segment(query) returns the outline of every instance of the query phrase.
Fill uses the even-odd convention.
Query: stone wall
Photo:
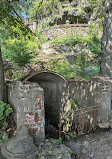
[[[37,143],[44,140],[45,136],[45,129],[44,104],[44,92],[42,88],[36,83],[32,83],[28,82],[24,83],[17,81],[12,84],[8,84],[8,102],[13,106],[14,112],[14,118],[17,125],[17,129],[21,128],[24,125],[28,126],[30,132],[33,136],[34,142]]]
[[[88,109],[89,109],[92,114],[92,111],[94,108],[93,115],[91,114],[89,114],[92,120],[91,125],[94,123],[94,119],[93,118],[94,112],[95,112],[95,117],[94,117],[97,124],[104,128],[109,126],[108,123],[110,117],[111,109],[111,82],[110,78],[106,77],[98,77],[91,80],[92,81],[82,80],[69,80],[68,83],[67,87],[66,92],[63,93],[61,113],[60,116],[62,122],[61,125],[63,125],[63,130],[67,130],[68,131],[76,121],[74,121],[74,113],[76,113],[78,118],[78,113],[84,112],[82,111],[88,112]],[[76,104],[73,105],[73,100],[75,100]],[[96,108],[98,109],[99,113],[97,112]],[[87,108],[87,111],[84,110],[86,110]],[[99,118],[98,116],[99,114]],[[96,113],[95,111],[96,110]],[[86,114],[87,116],[87,113]],[[84,126],[84,123],[83,124]],[[101,123],[103,124],[100,124]]]
[[[54,72],[46,71],[42,71],[40,72],[31,74],[22,81],[24,82],[17,82],[12,84],[8,84],[8,102],[14,107],[15,113],[15,120],[19,129],[23,124],[28,126],[30,130],[31,134],[33,134],[34,140],[38,142],[44,139],[45,135],[44,130],[44,123],[45,125],[44,116],[44,103],[45,107],[46,123],[47,122],[55,127],[63,127],[68,132],[74,122],[74,116],[72,119],[73,112],[79,110],[90,109],[97,109],[94,107],[99,106],[99,119],[98,116],[98,111],[94,112],[94,117],[98,124],[102,127],[108,127],[108,123],[111,111],[111,82],[110,78],[100,76],[89,81],[85,80],[70,80],[68,81],[58,74]],[[77,108],[75,108],[73,104],[73,100],[77,101]],[[91,116],[91,124],[94,123],[93,117],[91,114],[87,116]],[[43,95],[43,88],[45,93]]]
[[[80,36],[86,36],[87,34],[88,29],[89,25],[90,24],[60,24],[62,25],[51,26],[47,28],[42,30],[43,35],[47,38],[50,39],[52,39],[58,37],[64,37],[72,35],[73,36],[79,35]],[[37,22],[35,19],[32,23],[28,23],[30,22],[28,21],[27,20],[25,24],[33,31],[35,31],[37,28],[37,30],[41,30],[41,29],[37,23]],[[98,37],[100,37],[101,39],[102,35],[102,31],[98,30]]]
[[[97,127],[98,126],[104,128],[110,127],[109,126],[109,121],[111,110],[111,82],[110,78],[104,77],[98,77],[91,80],[92,81],[82,80],[72,80],[68,81],[66,92],[63,93],[62,104],[60,116],[61,122],[60,121],[61,129],[64,131],[76,130],[78,135],[84,133],[84,131],[87,131]],[[74,100],[76,103],[77,104],[73,103]],[[80,124],[80,128],[79,126]]]
[[[99,105],[101,106],[101,119],[107,121],[109,119],[111,104],[111,82],[110,78],[106,77],[99,77],[95,78],[90,81],[82,80],[84,81],[75,81],[73,80],[69,81],[68,88],[68,92],[69,98],[70,100],[75,99],[78,101],[79,105],[79,106],[84,107]]]
[[[71,35],[75,36],[75,35],[79,34],[81,37],[81,35],[85,36],[87,35],[86,31],[87,33],[88,27],[90,25],[84,24],[62,24],[64,25],[59,25],[50,27],[43,30],[44,35],[48,38],[50,39],[58,37],[63,37]]]

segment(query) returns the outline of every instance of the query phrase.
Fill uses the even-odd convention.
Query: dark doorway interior
[[[62,100],[62,95],[66,87],[66,85],[67,81],[60,75],[56,73],[47,71],[44,71],[37,73],[32,76],[29,76],[31,77],[27,80],[33,82],[37,82],[44,90],[44,98],[45,114],[46,124],[49,124],[58,129],[59,123],[60,114],[60,110],[62,103],[61,104]]]

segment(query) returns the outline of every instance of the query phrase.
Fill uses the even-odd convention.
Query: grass
[[[74,36],[70,35],[64,38],[65,37],[58,37],[52,40],[51,43],[55,45],[60,44],[64,44],[68,46],[72,46],[78,44],[82,44],[83,42],[83,38],[77,35],[78,36]]]

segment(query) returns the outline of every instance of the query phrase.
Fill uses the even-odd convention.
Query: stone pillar
[[[100,128],[108,128],[109,126],[109,119],[111,111],[111,79],[109,77],[105,77],[99,76],[100,77],[96,80],[98,80],[98,84],[100,88],[102,90],[102,94],[101,105],[100,103],[101,107],[100,118],[101,121],[99,125]]]
[[[8,101],[13,107],[15,111],[14,115],[14,119],[17,125],[17,129],[19,129],[24,125],[26,125],[29,129],[29,130],[33,137],[34,143],[36,143],[37,144],[45,139],[45,125],[44,108],[44,92],[42,88],[36,83],[30,83],[29,81],[25,83],[23,83],[18,81],[12,84],[8,84]]]
[[[37,28],[37,20],[34,20],[33,23],[33,30],[34,32]]]
[[[28,25],[29,23],[29,17],[26,17],[25,20],[25,25]]]

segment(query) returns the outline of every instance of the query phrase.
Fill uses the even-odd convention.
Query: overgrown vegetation
[[[57,39],[52,40],[52,42],[55,46],[63,44],[68,47],[69,47],[69,53],[71,50],[74,54],[74,62],[71,63],[64,55],[59,59],[50,59],[48,63],[44,65],[46,69],[55,71],[61,74],[65,77],[69,79],[70,78],[72,78],[77,75],[85,78],[88,79],[96,75],[98,75],[99,71],[99,66],[101,54],[101,44],[100,40],[97,35],[98,34],[95,25],[90,25],[87,36],[83,36],[78,33],[74,36],[72,33],[67,35],[65,38],[61,37],[55,38]],[[6,41],[6,38],[4,39],[5,41],[4,45],[2,45],[2,52],[4,59],[8,59],[22,67],[24,66],[31,61],[35,61],[34,59],[38,60],[37,55],[39,51],[40,48],[41,50],[41,44],[46,41],[41,32],[37,31],[36,32],[37,38],[34,38],[36,37],[30,35],[24,36],[23,31],[22,29],[21,31],[21,26],[18,22],[18,25],[12,26],[11,24],[11,29],[17,34],[9,35],[9,36]],[[34,16],[37,16],[40,20],[39,24],[41,21],[43,26],[43,19],[45,21],[44,17],[50,18],[50,16],[52,12],[56,12],[58,11],[57,7],[59,7],[59,3],[61,4],[63,3],[58,0],[52,1],[51,0],[45,1],[47,0],[41,1],[42,0],[38,1],[28,1],[28,6],[25,1],[23,4],[20,4],[26,13],[26,14],[30,14],[30,15],[33,19],[37,18]],[[95,1],[97,0],[90,0],[90,4],[92,5],[101,4],[101,0]],[[1,39],[3,39],[3,35],[5,31],[4,32],[2,27],[3,32],[0,36],[2,35]],[[31,7],[30,11],[27,11],[27,8],[30,8],[31,5]],[[62,54],[65,53],[66,52],[62,52]],[[13,76],[13,80],[15,76],[16,75]],[[44,25],[46,25],[46,21],[45,23]],[[100,23],[100,27],[102,26]],[[16,7],[16,2],[15,5]]]
[[[9,59],[13,62],[19,64],[17,65],[21,67],[23,66],[29,62],[30,61],[32,52],[28,49],[27,45],[27,41],[23,41],[15,39],[13,40],[9,40],[5,48],[4,47],[5,51],[5,58],[8,59]]]
[[[61,61],[55,59],[51,59],[51,60],[47,66],[46,65],[46,69],[54,71],[59,73],[65,77],[65,78],[69,79],[69,78],[74,76],[76,72],[77,71],[73,68],[72,67],[68,61],[63,59],[59,60]]]
[[[26,65],[26,64],[30,62],[34,55],[37,55],[38,50],[41,49],[41,44],[46,40],[43,37],[41,32],[37,31],[35,33],[36,36],[29,34],[26,36],[24,36],[22,32],[19,32],[19,29],[18,27],[15,27],[15,32],[20,34],[20,35],[13,33],[12,30],[7,29],[2,27],[4,26],[0,27],[0,42],[2,46],[2,53],[4,60],[8,59],[13,62],[17,64],[21,67]]]
[[[0,101],[0,126],[2,127],[3,126],[7,126],[8,124],[8,123],[7,119],[9,115],[12,111],[12,109],[9,104],[7,104],[2,101]]]
[[[46,69],[51,70],[57,72],[61,74],[66,78],[68,79],[73,78],[76,76],[80,76],[84,78],[89,79],[94,76],[98,75],[100,70],[99,66],[101,55],[101,41],[99,37],[98,36],[98,32],[96,28],[95,24],[91,24],[88,29],[87,36],[80,35],[79,33],[76,33],[74,37],[73,33],[69,34],[68,35],[68,32],[66,37],[58,37],[52,40],[51,43],[55,46],[59,47],[62,43],[63,44],[69,48],[67,52],[73,52],[74,60],[72,60],[72,64],[69,60],[69,54],[65,56],[65,52],[60,50],[62,55],[61,59],[50,58],[48,63],[44,65]],[[38,31],[36,31],[37,38],[33,37],[35,36],[30,36],[30,39],[28,36],[24,38],[21,34],[21,38],[18,38],[18,36],[13,35],[13,37],[9,36],[5,42],[2,46],[2,51],[4,59],[8,59],[22,67],[24,66],[31,61],[36,61],[34,60],[35,58],[38,62],[37,54],[39,50],[40,48],[41,50],[41,44],[47,41],[48,40],[44,38],[42,33]],[[16,72],[14,75],[14,72],[12,77],[13,79],[17,79],[17,77],[22,77],[20,76],[22,75],[18,76],[18,72],[16,77],[15,78]],[[22,74],[23,78],[24,74]],[[18,30],[17,27],[16,30]]]
[[[0,143],[5,140],[8,140],[8,135],[5,130],[6,130],[8,126],[8,122],[10,121],[9,118],[10,113],[14,112],[13,111],[9,104],[7,104],[2,101],[0,101]]]
[[[52,44],[58,46],[62,44],[63,44],[66,46],[68,46],[68,50],[69,52],[72,51],[74,59],[71,65],[66,59],[58,61],[55,60],[51,61],[50,62],[48,69],[50,69],[60,73],[67,78],[72,78],[76,75],[80,76],[84,78],[89,79],[94,76],[98,75],[99,73],[100,68],[99,67],[101,55],[101,41],[99,37],[98,36],[98,32],[96,29],[96,28],[95,24],[91,24],[89,27],[87,34],[87,36],[84,36],[77,34],[74,36],[71,34],[70,34],[65,37],[57,37],[57,38],[52,40]],[[69,54],[68,56],[70,57]]]
[[[58,59],[52,58],[50,58],[48,63],[46,65],[45,63],[45,68],[59,73],[68,79],[73,78],[76,76],[80,76],[84,78],[88,79],[99,74],[99,66],[101,55],[101,41],[99,37],[98,38],[98,33],[96,29],[95,24],[91,24],[89,28],[87,34],[87,36],[81,36],[77,33],[74,37],[72,33],[67,35],[66,37],[58,37],[52,40],[52,44],[57,47],[63,44],[69,48],[68,51],[72,51],[73,52],[74,60],[73,59],[71,64],[69,60],[69,55],[65,56],[65,52],[63,51],[59,54],[62,54],[62,58]],[[33,59],[32,62],[36,58],[38,61],[37,56],[37,50],[41,49],[41,44],[45,41],[42,34],[39,32],[35,33],[37,34],[38,38],[37,41],[35,38],[25,39],[24,38],[19,40],[16,38],[12,38],[14,39],[9,38],[6,43],[2,49],[4,58],[9,59],[13,62],[18,64],[18,66],[22,67]],[[17,76],[18,77],[15,77],[16,74],[13,74],[12,78],[14,79],[19,77],[17,72]],[[23,73],[22,76],[24,76]],[[40,38],[40,43],[39,40]],[[67,56],[68,58],[65,57]],[[21,78],[21,73],[20,76]]]

